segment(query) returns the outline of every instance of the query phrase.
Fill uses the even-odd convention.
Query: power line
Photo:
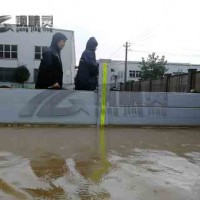
[[[110,58],[117,53],[124,47],[122,46],[120,46],[120,48],[113,52],[109,57]]]
[[[146,40],[153,36],[153,34],[156,30],[157,29],[161,26],[159,24],[155,26],[150,27],[152,28],[145,29],[134,37],[134,38],[129,39],[129,41],[135,40],[134,41],[134,43],[141,42]]]
[[[200,54],[191,54],[193,55],[187,54],[179,54],[175,53],[167,52],[160,51],[161,54],[167,54],[173,56],[181,56],[196,57],[200,57]],[[150,53],[154,51],[140,50],[133,50],[134,52],[143,53]]]

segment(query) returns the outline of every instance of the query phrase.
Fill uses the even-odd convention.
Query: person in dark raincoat
[[[57,32],[59,33],[54,34],[52,39],[51,46],[44,51],[43,53],[43,57],[40,64],[39,70],[35,87],[37,89],[62,89],[63,81],[63,72],[61,59],[60,52],[63,48],[67,39],[67,38],[64,34]]]
[[[75,89],[78,90],[86,90],[93,91],[95,90],[97,86],[97,82],[98,70],[99,65],[96,60],[96,57],[95,52],[98,45],[97,40],[93,37],[91,37],[87,42],[85,51],[83,52],[80,60],[77,74],[75,78]]]

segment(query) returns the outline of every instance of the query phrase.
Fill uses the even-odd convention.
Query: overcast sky
[[[54,27],[62,29],[75,30],[76,56],[78,60],[85,47],[87,40],[90,36],[95,36],[99,43],[97,54],[97,58],[107,58],[119,60],[123,60],[125,54],[123,44],[128,40],[131,44],[131,49],[128,54],[128,60],[140,61],[142,56],[146,58],[148,54],[154,51],[159,55],[165,55],[168,62],[179,62],[196,63],[200,64],[200,1],[198,0],[60,0],[56,1],[38,0],[28,1],[16,0],[1,2],[0,15],[11,15],[13,19],[8,22],[15,23],[15,15],[53,15],[54,19]]]

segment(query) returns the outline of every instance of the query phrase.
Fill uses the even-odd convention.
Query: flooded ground
[[[98,130],[95,128],[36,128],[32,127],[24,128],[4,128],[0,127],[0,199],[4,200],[43,199],[55,200],[60,199],[79,200],[107,200],[111,199],[116,200],[200,200],[200,128],[121,128],[107,128],[104,130]]]

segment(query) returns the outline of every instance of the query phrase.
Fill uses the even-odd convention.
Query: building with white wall
[[[51,28],[33,27],[19,27],[15,25],[10,25],[10,29],[4,32],[0,32],[0,82],[13,81],[13,73],[16,67],[24,65],[29,69],[30,73],[30,77],[28,82],[34,83],[35,81],[42,56],[42,51],[51,44],[52,37],[56,32],[60,32],[64,34],[68,39],[65,46],[61,52],[61,56],[63,67],[63,84],[70,84],[74,82],[74,77],[76,60],[75,55],[74,32],[69,30],[64,30]]]
[[[111,83],[111,87],[115,87],[119,88],[120,83],[124,83],[125,68],[125,64],[124,61],[121,61],[111,60],[111,75],[110,79]],[[188,71],[186,70],[191,69],[198,69],[196,70],[200,71],[200,63],[199,65],[187,63],[167,63],[165,67],[169,70],[165,73],[170,73],[173,75],[183,73],[187,73]],[[140,66],[140,61],[128,61],[127,64],[127,81],[137,81],[140,77],[140,71],[139,64]]]

